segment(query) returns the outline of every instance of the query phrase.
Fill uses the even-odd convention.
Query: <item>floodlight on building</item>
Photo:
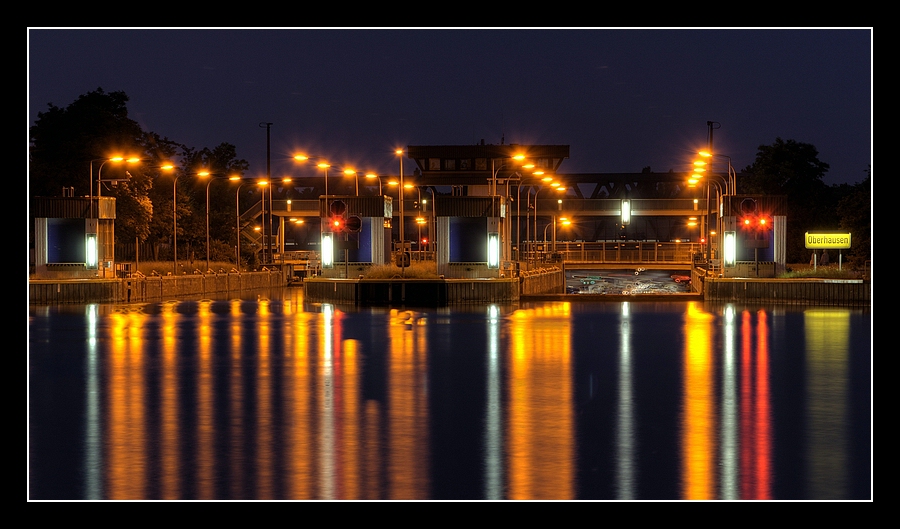
[[[333,268],[334,240],[334,236],[332,232],[322,232],[321,249],[322,268]]]
[[[723,250],[724,266],[729,267],[734,267],[736,258],[736,231],[724,231]]]

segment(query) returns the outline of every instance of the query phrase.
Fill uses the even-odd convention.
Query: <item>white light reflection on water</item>
[[[486,412],[484,429],[485,433],[485,457],[484,498],[490,500],[503,499],[503,431],[501,358],[502,354],[500,342],[501,322],[499,307],[494,304],[487,306],[488,326],[487,377]]]
[[[318,456],[320,479],[318,497],[322,499],[335,499],[335,456],[334,452],[335,442],[335,412],[334,408],[335,384],[334,356],[336,347],[336,343],[340,343],[340,333],[336,333],[335,314],[332,304],[323,304],[322,308],[323,330],[322,334],[324,342],[320,355],[321,377],[319,400],[322,404],[320,410],[321,424],[320,433],[318,437]],[[339,335],[335,341],[335,334]]]
[[[636,449],[636,443],[634,419],[634,400],[632,380],[633,363],[631,345],[631,304],[627,302],[622,302],[621,309],[619,331],[619,365],[618,380],[617,449],[616,459],[617,473],[616,479],[617,499],[628,500],[635,499],[637,494],[636,463],[635,459]]]
[[[85,311],[85,319],[87,331],[86,372],[86,387],[85,462],[85,498],[92,500],[102,499],[103,488],[101,471],[102,467],[102,424],[101,417],[102,411],[100,399],[101,392],[98,353],[98,304],[88,304]]]
[[[736,317],[734,307],[729,305],[723,308],[722,319],[722,344],[723,352],[721,421],[720,432],[720,495],[721,499],[730,500],[739,499],[738,481],[739,477],[738,459],[738,410],[736,381],[737,369],[735,358]]]

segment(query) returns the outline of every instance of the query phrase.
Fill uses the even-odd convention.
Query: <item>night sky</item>
[[[709,121],[718,122],[713,138],[716,152],[730,157],[738,171],[753,163],[759,146],[772,144],[777,137],[815,145],[821,161],[831,165],[825,183],[855,183],[864,179],[872,160],[872,28],[822,29],[585,29],[217,28],[28,28],[28,126],[51,104],[64,108],[93,89],[126,92],[129,114],[142,128],[196,149],[212,148],[226,141],[236,146],[238,157],[250,161],[250,176],[266,175],[266,130],[260,123],[271,122],[271,163],[273,176],[315,176],[316,168],[295,166],[290,157],[300,150],[339,165],[396,175],[399,164],[394,149],[410,145],[525,144],[570,145],[570,158],[561,165],[560,173],[601,173],[686,170],[696,151],[706,146]],[[412,161],[404,162],[405,173],[412,172]]]

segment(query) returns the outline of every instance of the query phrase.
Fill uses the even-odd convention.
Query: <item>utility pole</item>
[[[270,159],[270,128],[273,123],[267,122],[260,122],[259,127],[265,127],[267,131],[267,142],[266,165],[267,186],[268,190],[263,190],[264,199],[268,192],[269,205],[268,222],[265,217],[265,211],[263,208],[263,230],[265,238],[265,251],[264,256],[267,263],[272,263],[274,260],[271,247],[272,225],[272,190]]]
[[[704,233],[705,237],[706,254],[705,257],[708,264],[711,258],[710,231],[709,223],[710,213],[710,180],[712,173],[712,156],[709,161],[706,180],[707,199],[706,218],[706,225]],[[708,153],[714,153],[713,146],[713,130],[721,127],[720,123],[713,121],[707,121],[708,131]],[[717,238],[722,235],[717,234]]]

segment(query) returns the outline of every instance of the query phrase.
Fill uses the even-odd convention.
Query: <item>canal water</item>
[[[188,500],[515,500],[872,500],[872,323],[870,309],[719,304],[696,302],[548,302],[419,309],[359,308],[304,302],[302,288],[285,288],[237,299],[29,307],[28,495],[30,500],[155,499]]]

